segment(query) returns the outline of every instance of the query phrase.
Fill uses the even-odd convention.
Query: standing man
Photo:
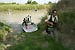
[[[56,10],[52,10],[51,14],[48,15],[46,20],[45,21],[47,24],[46,32],[52,36],[53,37],[57,36],[56,35],[56,33],[54,33],[55,28],[57,27],[58,21],[57,11]]]

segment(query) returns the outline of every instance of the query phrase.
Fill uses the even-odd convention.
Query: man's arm
[[[48,24],[53,25],[53,23],[47,20],[49,20],[51,16],[52,15],[47,16],[47,19],[44,21]]]
[[[58,23],[58,16],[56,16],[56,23]]]
[[[53,22],[46,21],[48,22],[45,23],[52,25],[53,25]]]

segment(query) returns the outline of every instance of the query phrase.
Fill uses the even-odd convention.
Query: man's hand
[[[49,24],[53,25],[53,23],[51,21]]]
[[[47,22],[48,24],[53,25],[53,23],[48,21]]]

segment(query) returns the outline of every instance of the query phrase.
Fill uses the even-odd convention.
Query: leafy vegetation
[[[4,46],[4,42],[6,42],[6,37],[9,32],[11,32],[11,27],[5,24],[0,22],[0,50],[3,50],[5,45]]]
[[[33,10],[38,9],[36,10],[41,9],[46,9],[50,6],[49,5],[45,5],[35,4],[1,4],[0,7],[0,11],[8,11],[9,9],[12,10]]]
[[[9,33],[7,32],[11,32],[11,27],[10,27],[7,25],[0,22],[0,41],[3,41],[3,37],[7,34]]]
[[[32,4],[39,4],[35,1],[33,1]]]
[[[74,9],[72,10],[67,10],[59,11],[59,15],[60,27],[60,31],[62,34],[62,36],[61,36],[63,40],[61,40],[64,45],[74,50],[75,48],[74,44],[75,45],[74,41],[75,42],[74,40],[75,36],[75,16],[74,18],[75,14],[75,10]],[[69,42],[70,40],[70,44]]]
[[[74,18],[75,14],[74,16],[75,12],[71,11],[67,11],[65,12],[66,11],[62,12],[58,15],[60,16],[59,19],[62,25],[62,31],[65,33],[69,33],[67,34],[72,33],[70,34],[75,33],[75,30],[74,32],[75,29],[74,25],[75,27],[75,19],[74,21],[75,16]],[[71,32],[72,30],[73,32]],[[64,27],[65,27],[65,28],[64,29]]]
[[[27,4],[31,4],[32,2],[32,0],[28,0],[27,3]]]

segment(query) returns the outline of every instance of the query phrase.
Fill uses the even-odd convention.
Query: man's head
[[[57,11],[55,9],[53,11],[52,9],[52,13],[55,17],[57,13]]]
[[[56,9],[52,10],[52,13],[56,14],[58,12],[55,10]]]

